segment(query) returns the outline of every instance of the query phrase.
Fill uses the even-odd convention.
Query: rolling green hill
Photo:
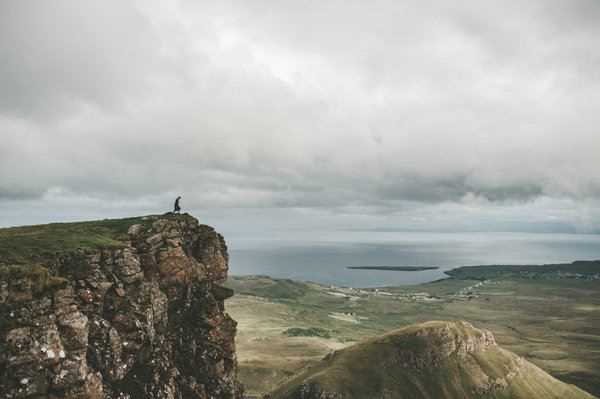
[[[593,396],[574,386],[559,381],[528,361],[498,346],[491,332],[477,329],[465,321],[449,322],[433,321],[406,327],[335,352],[316,365],[302,371],[272,393],[272,399],[370,399],[374,398],[421,399],[477,399],[481,398],[508,399],[591,399]]]

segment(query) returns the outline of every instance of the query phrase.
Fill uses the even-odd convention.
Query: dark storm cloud
[[[598,45],[600,8],[598,1],[478,1],[450,4],[442,2],[352,1],[303,2],[285,1],[221,2],[169,1],[14,1],[0,3],[0,203],[8,213],[16,199],[38,199],[39,204],[74,207],[123,206],[124,201],[145,210],[147,205],[184,191],[188,206],[214,207],[311,208],[338,214],[423,213],[423,223],[431,223],[437,208],[454,204],[469,214],[471,207],[491,210],[500,204],[514,211],[534,201],[538,215],[594,225],[600,184],[598,153],[600,146],[600,49]],[[580,219],[551,205],[570,200],[589,209]]]

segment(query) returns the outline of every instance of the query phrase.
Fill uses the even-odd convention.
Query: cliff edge
[[[221,285],[227,277],[228,255],[224,238],[209,226],[201,225],[193,216],[168,214],[161,216],[0,229],[0,398],[45,398],[140,399],[211,398],[242,399],[242,388],[238,382],[234,340],[237,323],[224,312],[224,300],[234,293]]]

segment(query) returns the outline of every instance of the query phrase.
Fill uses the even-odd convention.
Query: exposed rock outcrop
[[[120,245],[102,249],[87,249],[49,256],[38,264],[4,264],[0,278],[0,398],[40,398],[143,399],[207,398],[239,399],[243,395],[238,380],[234,341],[237,323],[225,313],[223,301],[234,293],[220,285],[226,280],[228,266],[227,248],[222,236],[189,215],[166,215],[145,218],[130,226]]]
[[[494,337],[490,331],[476,329],[468,322],[461,321],[454,323],[425,323],[418,329],[406,333],[404,339],[419,342],[419,345],[412,346],[400,345],[390,359],[390,364],[419,370],[436,368],[442,366],[445,360],[452,356],[463,358],[470,354],[486,351],[490,346],[497,346]]]

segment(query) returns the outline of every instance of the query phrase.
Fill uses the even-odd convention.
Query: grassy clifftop
[[[49,224],[6,228],[0,229],[0,264],[20,264],[41,263],[58,255],[69,253],[79,250],[110,248],[118,248],[124,246],[128,238],[127,232],[130,226],[135,224],[150,225],[159,216],[151,215],[149,216],[69,223],[55,223]],[[174,218],[190,218],[187,214],[167,216]]]

